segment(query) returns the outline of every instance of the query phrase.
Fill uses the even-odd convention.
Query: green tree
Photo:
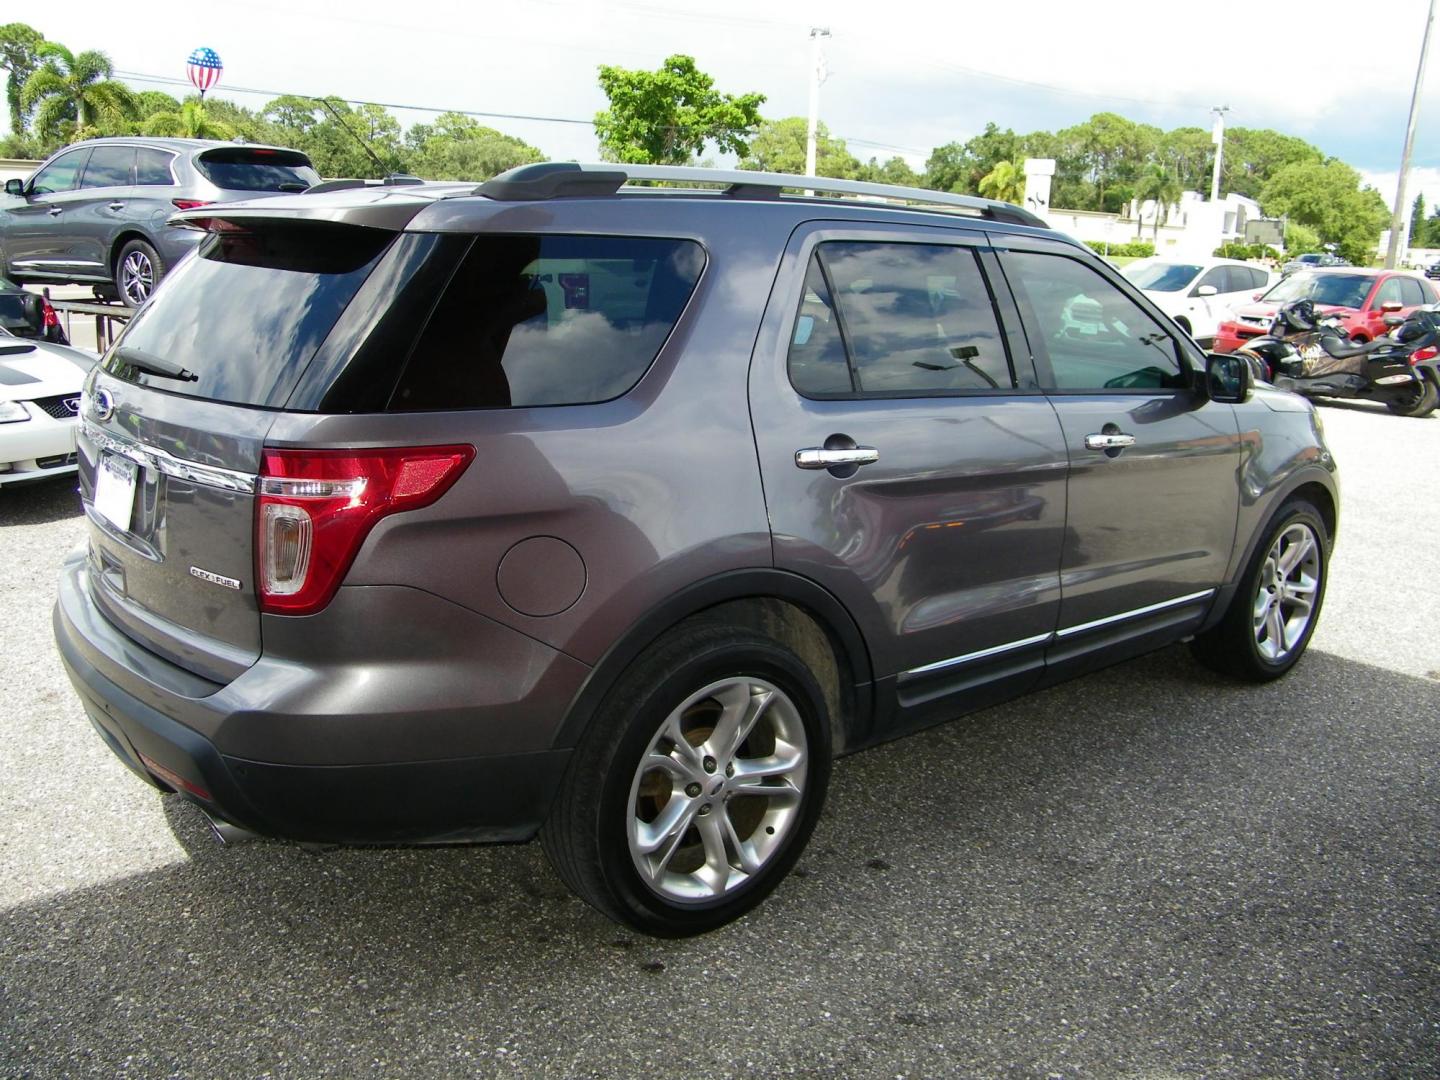
[[[1325,159],[1321,151],[1304,140],[1268,129],[1249,129],[1236,127],[1226,131],[1222,170],[1222,191],[1259,199],[1266,184],[1276,173],[1293,164],[1321,164]]]
[[[782,119],[762,122],[749,142],[748,151],[738,164],[741,169],[805,175],[808,123],[805,117],[790,117]],[[816,176],[843,179],[855,179],[862,165],[848,150],[844,141],[830,136],[823,122],[817,125],[817,153]]]
[[[733,95],[715,91],[712,77],[698,70],[692,57],[678,54],[668,57],[656,72],[601,65],[598,79],[610,106],[595,115],[595,126],[604,159],[627,163],[684,164],[700,156],[706,144],[713,141],[720,151],[744,157],[749,152],[748,139],[761,123],[758,111],[766,96],[756,93]]]
[[[923,185],[934,190],[966,194],[979,194],[980,181],[1002,161],[1014,161],[1022,156],[1019,139],[1011,129],[1000,129],[994,122],[988,122],[983,131],[962,144],[954,142],[935,148],[927,162]]]
[[[1193,126],[1177,128],[1164,134],[1160,139],[1156,155],[1158,162],[1175,175],[1183,190],[1208,191],[1213,169],[1215,148],[1209,130]]]
[[[177,110],[155,112],[146,118],[141,128],[146,135],[178,137],[197,139],[232,139],[235,133],[229,125],[210,116],[203,102],[195,96],[184,101]]]
[[[7,70],[6,95],[13,136],[20,137],[24,136],[30,117],[30,109],[22,104],[22,90],[29,77],[39,66],[39,47],[45,40],[43,34],[26,24],[16,22],[0,26],[0,68]]]
[[[1023,201],[1026,181],[1023,165],[1010,161],[1000,161],[978,182],[979,194],[985,197],[1018,205]]]
[[[398,121],[382,106],[367,104],[353,107],[339,98],[313,98],[294,95],[286,95],[271,100],[259,116],[263,124],[258,133],[261,140],[295,148],[307,154],[322,177],[377,178],[406,168],[402,129]]]
[[[857,178],[865,181],[909,187],[922,187],[922,179],[902,157],[893,156],[882,164],[874,157],[858,169]]]
[[[137,112],[135,117],[141,124],[150,117],[158,113],[167,112],[178,112],[181,106],[180,100],[169,94],[155,90],[148,90],[134,93]]]
[[[1153,126],[1138,124],[1114,113],[1097,113],[1082,123],[1057,134],[1068,150],[1066,156],[1072,170],[1078,164],[1083,176],[1095,187],[1095,205],[1073,208],[1115,211],[1129,201],[1134,182],[1146,164],[1153,159],[1163,134]],[[1125,190],[1118,188],[1123,182]]]
[[[1292,256],[1312,252],[1318,252],[1322,250],[1322,242],[1318,233],[1304,225],[1292,221],[1286,223],[1284,231],[1284,243],[1287,253]]]
[[[1158,229],[1163,222],[1168,220],[1170,209],[1180,200],[1183,190],[1177,177],[1161,165],[1153,164],[1137,179],[1132,196],[1140,203],[1154,200],[1155,206],[1153,238],[1158,246]],[[1137,239],[1141,231],[1141,215],[1137,210]]]
[[[113,79],[113,66],[108,56],[96,49],[75,54],[62,44],[46,41],[38,47],[39,66],[29,75],[21,91],[21,108],[27,110],[33,108],[35,125],[39,132],[73,138],[83,137],[91,133],[123,132],[128,121],[137,116],[138,110],[133,93],[124,83]]]
[[[1421,237],[1424,231],[1425,221],[1425,201],[1423,192],[1417,194],[1412,206],[1409,227],[1408,241],[1410,246],[1421,246]]]
[[[456,113],[440,113],[433,125],[413,125],[406,134],[411,171],[428,179],[481,181],[514,167],[544,160],[543,152],[521,140],[480,124],[475,119]]]
[[[1351,167],[1334,159],[1323,162],[1299,162],[1282,167],[1265,183],[1259,200],[1268,217],[1288,216],[1291,220],[1314,229],[1323,242],[1336,244],[1345,258],[1358,265],[1366,265],[1374,258],[1379,235],[1388,222],[1389,214],[1380,195],[1372,188],[1361,186],[1359,174]]]

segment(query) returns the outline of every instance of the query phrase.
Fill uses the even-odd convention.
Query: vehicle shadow
[[[76,477],[72,474],[51,479],[7,485],[0,489],[0,526],[46,524],[82,515],[83,511],[76,486]]]
[[[632,1076],[662,1068],[669,1074],[1204,1076],[1304,1073],[1436,1075],[1440,1056],[1430,1025],[1440,996],[1440,685],[1312,652],[1288,679],[1255,689],[1212,677],[1178,647],[840,762],[825,817],[795,875],[745,921],[696,940],[653,941],[612,925],[563,890],[536,845],[483,848],[338,850],[317,854],[276,842],[215,846],[198,812],[174,798],[166,809],[189,860],[0,912],[0,1073],[8,1075],[478,1075]]]

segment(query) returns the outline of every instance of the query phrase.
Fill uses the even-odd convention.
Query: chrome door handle
[[[61,208],[57,207],[53,207],[48,210],[49,216],[58,216],[63,212]]]
[[[828,449],[816,447],[797,450],[795,454],[795,464],[801,469],[816,470],[848,466],[859,466],[873,463],[879,460],[879,452],[875,447],[858,446],[848,449]]]
[[[1084,442],[1087,449],[1100,451],[1114,449],[1120,449],[1133,446],[1137,439],[1132,435],[1121,433],[1093,433],[1085,436]]]
[[[116,201],[108,204],[108,209],[114,211],[118,211],[124,208],[125,204],[124,202]]]

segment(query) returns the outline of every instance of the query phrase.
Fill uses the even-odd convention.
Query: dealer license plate
[[[97,471],[93,504],[95,511],[102,517],[120,530],[128,532],[131,528],[138,466],[135,462],[110,454],[102,454]]]

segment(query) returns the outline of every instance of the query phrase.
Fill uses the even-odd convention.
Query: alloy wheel
[[[121,288],[133,306],[140,306],[149,296],[154,286],[154,268],[149,258],[142,251],[136,250],[129,253],[123,261],[121,271]]]
[[[1295,522],[1284,529],[1275,540],[1262,566],[1253,609],[1253,626],[1256,645],[1261,657],[1272,664],[1286,659],[1302,640],[1313,617],[1321,570],[1321,554],[1318,538],[1308,524]]]
[[[800,818],[808,765],[807,739],[800,713],[791,698],[773,683],[754,677],[732,677],[711,684],[696,692],[669,713],[643,753],[633,779],[627,809],[627,836],[632,860],[645,886],[669,902],[696,903],[723,897],[751,881],[777,853]]]

